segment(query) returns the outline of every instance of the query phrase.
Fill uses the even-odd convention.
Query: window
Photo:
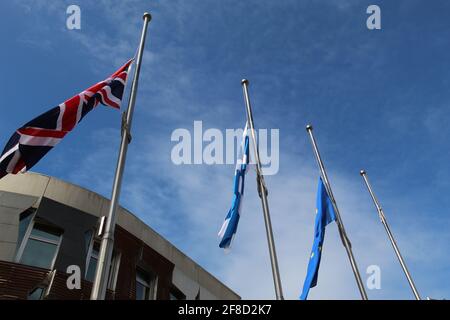
[[[200,287],[198,291],[198,292],[195,298],[195,300],[200,300],[200,295],[201,291],[200,293]]]
[[[156,277],[145,271],[138,269],[136,272],[136,300],[156,300]]]
[[[170,290],[169,295],[170,300],[185,300],[186,298],[186,296],[177,288],[173,285],[172,286]]]
[[[39,221],[32,221],[24,234],[24,238],[19,249],[16,259],[20,263],[47,269],[52,269],[57,256],[62,236],[62,231],[54,227]]]
[[[85,279],[92,282],[94,281],[97,264],[100,250],[100,244],[98,241],[94,241],[88,257],[88,264],[87,266]]]
[[[91,282],[93,282],[95,278],[95,275],[99,257],[101,243],[100,239],[94,237],[91,229],[90,231],[86,232],[87,253],[86,268],[85,279]],[[108,289],[115,290],[118,273],[120,262],[120,254],[113,249],[112,259],[111,259],[109,276],[108,281]]]
[[[86,255],[89,252],[92,239],[93,239],[93,236],[94,230],[90,229],[89,230],[85,232],[85,249]]]
[[[34,289],[28,294],[27,299],[28,300],[42,300],[44,295],[45,289],[44,287],[37,287]]]
[[[116,290],[116,286],[118,275],[120,265],[121,255],[120,253],[113,250],[113,254],[111,263],[110,268],[110,270],[108,282],[108,289],[114,291]]]
[[[19,245],[21,243],[29,225],[35,211],[35,209],[30,209],[25,211],[20,214],[19,231],[18,241]]]
[[[19,222],[19,226],[18,237],[16,255],[21,245],[24,237],[29,226],[31,221],[32,221],[35,211],[35,209],[31,208],[20,214]]]

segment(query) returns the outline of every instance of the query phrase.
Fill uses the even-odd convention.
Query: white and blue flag
[[[219,246],[220,248],[229,249],[236,232],[240,216],[240,210],[243,199],[244,191],[244,186],[245,176],[248,168],[249,160],[249,139],[247,123],[243,133],[243,138],[239,157],[243,160],[238,160],[235,172],[233,198],[231,207],[218,234],[221,239]]]

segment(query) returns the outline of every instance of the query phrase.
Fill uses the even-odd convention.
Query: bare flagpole
[[[340,236],[343,244],[345,248],[356,280],[359,291],[363,300],[368,300],[367,294],[358,269],[352,250],[350,241],[347,236],[337,205],[336,201],[333,194],[327,175],[326,171],[319,152],[313,133],[313,129],[311,125],[307,125],[306,129],[310,137],[314,152],[321,174],[326,190],[331,201],[336,215],[337,223]]]
[[[360,173],[364,180],[366,186],[371,196],[379,215],[379,217],[387,233],[396,255],[405,274],[411,288],[416,299],[417,300],[421,300],[420,296],[412,278],[404,261],[396,242],[388,224],[381,206],[373,191],[369,182],[367,174],[365,170],[361,170]]]
[[[151,19],[151,14],[146,12],[143,16],[144,22],[138,51],[136,60],[135,71],[128,103],[128,107],[122,123],[122,138],[118,158],[111,199],[110,205],[102,238],[98,262],[96,268],[95,277],[91,293],[91,300],[104,300],[106,293],[114,242],[114,235],[116,220],[116,215],[120,194],[123,174],[128,146],[131,141],[131,128],[139,77],[146,36],[148,24]]]
[[[272,270],[275,290],[277,300],[284,300],[283,295],[280,275],[277,258],[271,222],[267,197],[268,193],[262,172],[259,152],[254,129],[254,125],[252,112],[248,90],[249,81],[244,78],[241,82],[243,89],[248,123],[252,137],[255,157],[258,189],[259,195],[261,199],[266,230],[267,237]]]

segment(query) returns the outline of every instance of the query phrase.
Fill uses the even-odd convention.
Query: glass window
[[[42,287],[37,287],[28,294],[27,299],[30,300],[42,300],[44,292],[45,289]]]
[[[93,282],[94,281],[95,275],[98,259],[100,248],[100,244],[98,241],[94,241],[91,253],[89,258],[89,262],[86,273],[86,280]]]
[[[50,242],[52,241],[56,243],[58,243],[60,238],[60,232],[57,231],[53,228],[43,225],[36,224],[32,230],[30,235],[34,238],[40,238]]]
[[[177,288],[173,285],[172,286],[169,293],[169,299],[172,300],[185,300],[186,298],[186,296]]]
[[[89,252],[89,250],[93,236],[93,230],[91,229],[85,232],[85,251],[87,255]]]
[[[136,300],[148,300],[146,296],[147,296],[147,286],[139,282],[137,282],[136,285]]]
[[[110,266],[110,270],[108,282],[108,289],[115,291],[116,287],[117,277],[118,279],[118,274],[120,266],[121,255],[120,252],[117,252],[113,250],[113,254],[112,259]]]
[[[148,273],[138,269],[136,272],[136,300],[154,300],[155,298],[155,291],[156,277],[152,276]]]
[[[200,300],[200,296],[201,292],[200,293],[200,288],[199,288],[198,292],[195,298],[195,300]]]
[[[185,300],[185,297],[177,294],[176,292],[170,292],[169,295],[170,300]]]
[[[34,211],[36,211],[33,209],[29,209],[24,212],[20,215],[19,228],[17,246],[17,251],[20,246],[25,235],[29,225],[32,219]]]
[[[35,223],[20,258],[20,263],[48,269],[52,268],[58,250],[61,237],[61,233],[55,229],[45,225],[37,223]]]
[[[92,237],[93,232],[89,232],[85,233],[87,243],[88,243],[89,247],[87,249],[88,256],[87,257],[87,262],[85,279],[91,282],[94,282],[96,270],[98,262],[100,250],[101,243],[99,239]],[[110,265],[110,270],[108,280],[108,289],[114,290],[117,278],[120,261],[120,254],[113,250],[112,257]],[[91,235],[91,239],[87,240],[89,234]],[[92,248],[90,248],[92,240]]]

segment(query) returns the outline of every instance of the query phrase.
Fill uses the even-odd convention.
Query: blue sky
[[[366,1],[362,0],[270,1],[176,1],[64,1],[24,0],[1,3],[0,37],[3,41],[0,56],[2,63],[0,136],[4,144],[17,127],[108,76],[134,54],[138,43],[144,10],[152,12],[143,65],[121,202],[148,224],[245,298],[274,298],[273,288],[262,215],[253,172],[248,178],[246,199],[238,232],[232,252],[225,255],[218,247],[217,232],[230,205],[234,167],[230,165],[173,165],[170,158],[172,131],[178,128],[192,129],[194,120],[202,120],[204,128],[240,128],[245,119],[240,80],[244,77],[250,78],[250,91],[257,128],[280,128],[280,172],[266,178],[285,297],[296,299],[304,280],[313,234],[315,196],[318,172],[305,129],[305,124],[312,124],[346,228],[364,279],[367,265],[380,265],[382,273],[381,290],[368,290],[369,299],[409,299],[413,298],[359,174],[361,168],[366,168],[422,297],[444,298],[449,296],[450,199],[447,195],[450,185],[448,125],[450,118],[450,23],[448,19],[450,2],[441,0]],[[72,133],[33,169],[89,188],[109,197],[119,144],[120,112],[101,106],[89,115]],[[335,225],[329,225],[327,232],[318,286],[311,291],[310,299],[353,299],[359,295]],[[382,14],[382,30],[370,31],[366,28],[366,8],[371,4],[380,5]],[[67,30],[65,9],[72,3],[81,6],[81,30]]]

